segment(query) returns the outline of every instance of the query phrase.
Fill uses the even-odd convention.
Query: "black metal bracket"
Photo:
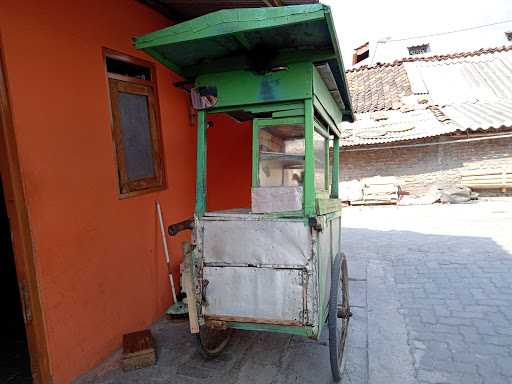
[[[180,232],[184,230],[193,230],[194,226],[194,220],[195,219],[191,218],[171,225],[168,228],[168,232],[170,236],[174,236],[178,234]]]
[[[323,231],[323,227],[321,223],[318,221],[316,217],[310,217],[308,220],[309,226],[313,229],[319,232],[321,232]]]

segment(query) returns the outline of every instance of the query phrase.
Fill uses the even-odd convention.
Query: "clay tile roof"
[[[382,110],[388,110],[393,108],[393,105],[399,104],[402,96],[412,95],[412,93],[407,74],[401,63],[396,63],[398,64],[385,66],[363,67],[356,70],[347,71],[347,80],[351,96],[354,112],[359,113]]]
[[[390,63],[359,67],[347,71],[347,79],[356,115],[355,123],[341,123],[342,147],[385,143],[431,137],[457,132],[494,130],[512,127],[512,46],[482,49],[478,51],[426,57],[410,57]]]
[[[428,56],[416,56],[408,57],[389,63],[379,63],[374,65],[357,67],[346,71],[347,80],[355,113],[360,113],[383,110],[388,110],[393,109],[394,104],[400,104],[401,97],[413,94],[407,74],[403,64],[405,63],[422,61],[425,62],[431,62],[470,57],[509,51],[512,51],[512,45],[501,47],[482,49],[476,51]]]

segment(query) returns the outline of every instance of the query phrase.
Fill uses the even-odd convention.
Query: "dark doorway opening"
[[[0,182],[0,285],[2,312],[0,319],[0,383],[7,384],[32,383],[32,379],[29,354],[21,301],[18,286],[14,256],[11,238],[11,234],[2,184]]]

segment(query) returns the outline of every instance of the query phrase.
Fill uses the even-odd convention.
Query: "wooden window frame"
[[[319,192],[328,192],[330,187],[330,181],[329,176],[331,172],[330,171],[329,150],[330,136],[327,130],[321,124],[314,120],[314,131],[322,137],[324,138],[324,148],[325,152],[324,159],[324,184],[323,188],[319,188],[316,184],[316,173],[315,176],[315,190]],[[316,171],[316,163],[315,165],[315,173]]]
[[[108,84],[109,100],[111,115],[111,126],[114,150],[116,159],[115,164],[118,183],[118,197],[122,199],[165,189],[166,187],[160,117],[156,80],[156,73],[154,64],[107,48],[103,48],[103,63]],[[153,158],[154,176],[135,180],[129,180],[127,174],[122,133],[120,123],[120,115],[117,103],[120,92],[147,96],[151,140],[153,151]],[[106,63],[107,57],[145,67],[150,70],[150,81],[108,72]]]
[[[407,47],[409,55],[409,56],[413,56],[417,55],[426,54],[430,51],[430,43],[424,43],[426,44],[421,44]]]

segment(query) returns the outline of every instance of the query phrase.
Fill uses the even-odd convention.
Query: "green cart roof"
[[[251,60],[256,60],[261,50],[274,52],[272,62],[276,65],[284,65],[295,62],[310,61],[318,65],[319,71],[329,90],[349,121],[353,118],[352,110],[346,82],[344,69],[329,7],[321,4],[279,7],[227,9],[211,13],[146,35],[135,39],[135,47],[143,50],[165,65],[186,78],[192,79],[201,74],[240,69],[247,69],[251,67]]]

